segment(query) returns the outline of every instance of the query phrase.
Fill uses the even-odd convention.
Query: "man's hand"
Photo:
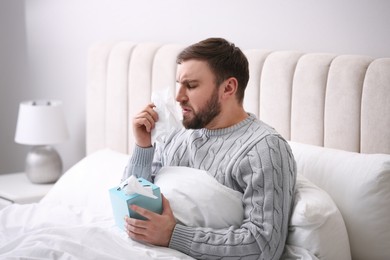
[[[149,147],[152,145],[151,142],[151,130],[155,127],[155,123],[158,119],[158,115],[156,111],[153,109],[155,106],[154,104],[150,104],[144,108],[141,112],[134,117],[133,122],[133,132],[135,140],[135,143],[139,146],[145,148],[145,147]]]
[[[132,204],[131,209],[148,219],[146,220],[141,220],[130,218],[127,215],[125,218],[125,228],[128,235],[132,239],[148,243],[159,246],[163,246],[168,247],[176,222],[168,200],[162,195],[162,201],[163,211],[161,215],[150,211]]]

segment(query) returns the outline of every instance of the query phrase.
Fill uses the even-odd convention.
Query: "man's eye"
[[[192,89],[196,87],[198,85],[194,84],[187,84],[187,88],[190,89]]]

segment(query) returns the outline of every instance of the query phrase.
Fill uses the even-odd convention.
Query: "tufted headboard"
[[[320,146],[364,153],[390,153],[390,58],[381,58],[375,59],[365,56],[339,55],[323,53],[305,53],[293,51],[273,51],[252,49],[244,51],[248,58],[250,66],[250,79],[245,96],[244,105],[246,110],[254,113],[262,120],[276,128],[287,140]],[[176,56],[185,46],[169,44],[118,42],[109,44],[96,44],[90,50],[88,57],[86,146],[88,154],[102,148],[109,148],[125,153],[131,153],[133,146],[131,120],[134,115],[149,102],[152,91],[169,87],[174,90],[176,83]]]

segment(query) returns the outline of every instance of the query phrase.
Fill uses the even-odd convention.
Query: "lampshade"
[[[68,130],[66,126],[64,115],[62,109],[62,104],[60,101],[52,100],[42,100],[40,101],[28,101],[20,103],[15,138],[15,142],[27,145],[47,145],[59,143],[65,141],[68,137]]]

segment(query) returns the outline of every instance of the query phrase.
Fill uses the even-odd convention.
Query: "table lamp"
[[[54,100],[42,100],[38,101],[28,101],[20,103],[15,138],[15,142],[26,145],[32,145],[26,159],[25,172],[29,180],[34,183],[54,183],[62,174],[62,161],[57,151],[51,145],[63,142],[68,138],[68,131],[66,125],[61,102]]]

